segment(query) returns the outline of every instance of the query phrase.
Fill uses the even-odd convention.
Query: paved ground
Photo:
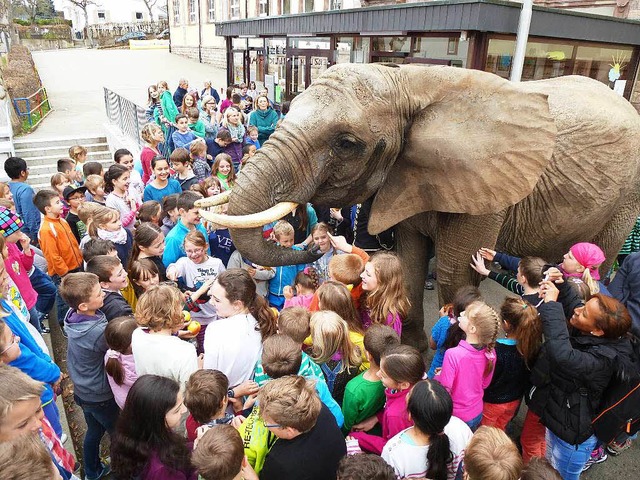
[[[106,121],[104,104],[103,87],[107,87],[144,107],[147,97],[147,86],[165,80],[174,91],[181,76],[187,78],[192,86],[202,89],[204,80],[211,80],[218,89],[225,86],[226,74],[223,70],[159,50],[148,51],[69,49],[34,52],[33,56],[44,84],[49,94],[54,110],[28,138],[45,139],[59,136],[104,134],[103,125]]]

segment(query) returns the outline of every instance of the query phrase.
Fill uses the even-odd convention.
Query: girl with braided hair
[[[494,349],[499,326],[498,315],[495,310],[483,302],[473,302],[461,314],[459,318],[459,325],[466,335],[466,340],[461,340],[458,346],[450,349],[445,352],[441,373],[435,377],[447,390],[451,395],[453,402],[453,414],[467,423],[473,431],[478,427],[482,418],[484,388],[488,387],[492,380],[496,358]]]

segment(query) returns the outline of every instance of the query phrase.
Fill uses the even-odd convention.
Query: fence
[[[104,97],[106,114],[110,123],[118,127],[123,134],[131,140],[132,140],[142,147],[141,130],[147,122],[146,115],[146,110],[138,105],[105,87],[104,88]]]
[[[39,123],[45,117],[50,113],[51,108],[45,87],[42,87],[29,97],[22,97],[13,99],[15,110],[19,117],[27,117],[29,128],[30,129]],[[32,102],[36,104],[32,109]]]

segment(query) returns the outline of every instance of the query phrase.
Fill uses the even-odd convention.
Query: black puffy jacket
[[[533,387],[527,395],[529,408],[541,418],[541,422],[558,437],[572,445],[580,444],[593,434],[591,422],[598,412],[603,393],[614,375],[632,354],[631,344],[627,338],[608,339],[586,335],[570,337],[562,305],[556,302],[542,303],[538,308],[542,322],[545,340],[532,371],[531,380]]]

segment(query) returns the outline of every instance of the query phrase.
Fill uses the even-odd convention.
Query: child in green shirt
[[[205,127],[204,123],[199,118],[200,113],[197,107],[191,107],[187,110],[188,124],[189,129],[198,137],[201,138],[205,138]]]

